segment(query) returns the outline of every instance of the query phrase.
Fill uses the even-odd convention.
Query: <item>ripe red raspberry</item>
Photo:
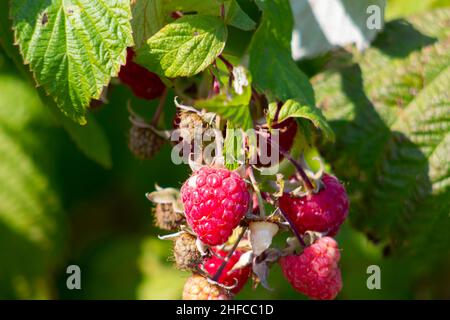
[[[250,199],[250,195],[246,187],[246,183],[237,173],[224,169],[208,167],[203,167],[189,178],[183,185],[181,189],[181,199],[183,203],[187,221],[202,242],[212,246],[223,244],[229,237],[249,208]]]
[[[135,55],[134,51],[130,47],[127,50],[127,60],[126,65],[122,67],[119,73],[119,79],[125,84],[130,87],[134,94],[136,96],[143,99],[151,100],[157,98],[161,96],[165,88],[165,86],[158,76],[139,65],[134,62],[133,59]]]
[[[295,289],[313,299],[327,300],[334,299],[342,288],[342,284],[341,273],[338,264],[340,258],[340,254],[337,243],[333,238],[327,237],[323,237],[310,246],[305,249],[302,254],[283,257],[280,260],[280,264],[285,277]]]
[[[197,274],[194,274],[190,277],[189,277],[185,284],[183,292],[183,300],[231,300],[231,294],[225,289],[217,285],[211,283],[205,278]]]
[[[279,138],[278,145],[273,146],[280,149],[285,152],[288,152],[292,147],[297,131],[298,126],[296,120],[293,118],[289,118],[279,123],[272,124],[270,128],[279,130]],[[267,140],[267,138],[263,136],[258,137],[258,145],[265,144],[267,152],[266,156],[270,159],[272,158],[271,146]],[[265,167],[271,166],[276,164],[271,161],[268,163],[262,163],[261,155],[258,154],[256,166]],[[270,131],[266,125],[258,127],[258,131],[270,135]],[[283,154],[279,152],[278,162],[281,162],[284,158]]]
[[[340,226],[344,221],[348,214],[349,203],[345,188],[339,182],[336,177],[324,173],[322,180],[324,186],[318,193],[302,197],[295,197],[285,193],[279,200],[279,208],[287,215],[289,220],[291,220],[298,232],[303,233],[307,231],[327,232],[327,235],[332,236],[336,234]]]
[[[239,260],[242,254],[241,250],[236,250],[232,255],[225,266],[218,280],[218,282],[228,287],[234,286],[231,290],[232,294],[237,294],[243,287],[249,278],[251,270],[251,266],[248,266],[231,271],[233,267]],[[214,276],[228,254],[228,252],[222,250],[214,249],[214,251],[219,257],[213,255],[213,256],[204,260],[203,265],[204,270],[208,272],[211,277]]]

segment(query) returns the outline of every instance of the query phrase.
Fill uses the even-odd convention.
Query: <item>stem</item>
[[[313,190],[315,189],[304,170],[300,164],[296,160],[292,158],[290,154],[284,150],[283,151],[280,147],[279,149],[279,152],[295,166],[297,171],[300,175],[302,179],[305,183],[308,190]]]
[[[232,87],[232,83],[234,79],[233,71],[234,67],[221,53],[219,56],[218,56],[221,61],[225,64],[228,70],[229,74],[229,84],[228,82],[229,87]]]
[[[266,137],[269,144],[273,145],[278,148],[280,154],[281,154],[289,161],[293,164],[297,171],[300,175],[302,179],[305,183],[308,190],[314,190],[314,187],[308,177],[300,163],[293,159],[291,155],[287,151],[283,149],[276,143],[271,141],[271,137],[267,135]],[[256,131],[258,134],[263,135],[263,133]]]
[[[233,64],[228,61],[221,53],[219,56],[218,56],[221,61],[225,64],[229,72],[232,74],[232,72],[234,68]]]
[[[290,218],[289,218],[287,214],[286,215],[280,207],[279,210],[284,218],[289,224],[291,228],[291,229],[296,237],[299,241],[303,248],[307,247],[303,239]]]
[[[249,167],[248,173],[253,187],[258,199],[258,204],[260,211],[260,213],[261,217],[265,218],[266,216],[265,208],[264,207],[263,202],[263,198],[257,182],[255,178],[254,173],[252,167]]]
[[[233,254],[246,231],[248,227],[244,227],[238,238],[234,244],[232,248],[227,255],[222,263],[219,268],[214,275],[212,279],[213,281],[218,282],[218,280],[220,277],[223,271],[229,260]]]
[[[159,103],[157,107],[156,111],[153,117],[151,124],[156,127],[159,121],[159,119],[161,115],[167,98],[168,92],[168,88],[166,87],[163,92],[160,98]]]

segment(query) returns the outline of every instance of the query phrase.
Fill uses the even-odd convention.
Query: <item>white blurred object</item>
[[[255,256],[259,256],[263,252],[270,247],[273,238],[278,232],[279,228],[276,224],[264,221],[258,221],[250,223],[250,239],[252,247],[252,250]]]
[[[368,47],[378,32],[382,31],[384,16],[385,0],[290,0],[295,22],[292,38],[292,55],[295,60],[307,57],[312,57],[328,51],[333,48],[340,46],[344,46],[354,42],[359,50],[363,50]],[[378,24],[375,19],[381,19]],[[374,27],[374,21],[378,27]]]

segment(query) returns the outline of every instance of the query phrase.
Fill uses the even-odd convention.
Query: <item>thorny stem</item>
[[[233,254],[242,238],[244,235],[247,229],[247,227],[243,227],[243,228],[238,238],[231,249],[228,254],[225,258],[220,266],[212,278],[213,281],[218,282],[218,280],[220,277],[223,271],[229,260]]]
[[[280,208],[279,209],[279,210],[284,218],[289,224],[294,234],[299,241],[302,247],[305,248],[306,246],[306,244],[298,231],[292,221],[284,211]]]
[[[266,214],[263,202],[263,198],[261,192],[259,188],[258,182],[256,180],[254,175],[253,168],[250,166],[248,170],[248,174],[250,179],[252,183],[253,188],[257,196],[258,200],[258,204],[260,211],[260,216],[264,218],[265,216],[266,218]]]
[[[168,93],[168,88],[166,87],[163,92],[161,96],[155,113],[152,120],[151,124],[156,127],[159,121],[159,119],[161,115],[165,105]]]

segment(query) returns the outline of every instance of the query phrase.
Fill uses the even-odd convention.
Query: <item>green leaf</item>
[[[450,49],[448,24],[450,20],[450,9],[445,9],[413,17],[405,21],[394,21],[387,24],[385,30],[363,56],[350,57],[346,63],[342,63],[342,54],[330,63],[337,66],[319,75],[313,80],[319,104],[335,130],[337,139],[336,148],[324,150],[328,160],[333,163],[335,171],[340,178],[349,182],[348,188],[352,198],[352,210],[350,216],[354,224],[373,237],[386,241],[398,253],[424,257],[434,252],[450,251],[449,219],[450,167],[448,156],[450,149],[450,96],[448,92],[450,85]]]
[[[252,91],[251,93],[251,76],[243,67],[239,66],[234,68],[236,73],[241,76],[235,77],[232,88],[228,87],[224,88],[221,93],[209,99],[202,100],[198,100],[194,103],[197,108],[202,108],[220,115],[231,122],[234,126],[246,130],[253,127],[253,125],[249,107]],[[236,85],[237,77],[241,83]],[[239,92],[236,91],[237,88]]]
[[[267,0],[257,0],[256,2],[263,13],[260,25],[253,37],[249,50],[250,60],[249,67],[255,84],[258,89],[265,92],[270,98],[270,100],[286,100],[296,98],[302,105],[314,105],[315,101],[313,89],[306,75],[300,70],[292,59],[290,43],[293,24],[292,13],[288,1],[278,0],[269,1]]]
[[[47,96],[44,89],[41,86],[37,91],[42,102],[48,107],[55,118],[58,122],[68,133],[72,139],[83,153],[89,158],[97,162],[106,168],[110,168],[112,165],[109,142],[102,128],[96,123],[95,118],[88,114],[87,116],[89,120],[85,126],[80,126],[61,114],[58,109],[57,105],[51,97]],[[25,79],[28,79],[31,85],[33,80],[27,68],[22,64],[20,54],[18,48],[12,45],[13,41],[12,33],[8,32],[11,28],[11,24],[7,17],[8,7],[6,1],[0,4],[0,35],[1,45],[12,60]]]
[[[220,0],[211,0],[207,1],[201,0],[165,0],[165,9],[167,13],[175,11],[194,13],[202,15],[216,16],[219,17],[221,13],[221,8],[222,3],[227,2]]]
[[[185,16],[167,25],[149,39],[146,46],[142,47],[138,53],[137,62],[148,68],[150,70],[170,78],[181,77],[190,77],[202,71],[212,63],[223,50],[227,36],[227,30],[223,21],[218,18],[210,16]]]
[[[217,1],[209,1],[189,0],[185,1],[177,0],[136,0],[132,6],[132,19],[131,23],[133,31],[133,36],[135,44],[135,48],[139,49],[146,45],[147,41],[167,24],[173,22],[175,19],[170,15],[174,12],[193,12],[204,15],[220,16],[220,3]]]
[[[47,155],[54,150],[52,143],[55,138],[51,135],[59,133],[54,128],[52,118],[28,83],[0,67],[0,178],[2,182],[0,193],[0,299],[29,299],[38,298],[42,299],[51,297],[50,285],[47,276],[59,261],[57,257],[62,254],[65,243],[65,231],[66,220],[49,174],[56,166]]]
[[[11,11],[16,42],[19,46],[24,62],[29,65],[38,85],[42,86],[47,94],[51,95],[56,103],[63,113],[81,124],[86,124],[85,112],[92,98],[97,99],[112,77],[117,75],[121,65],[125,63],[126,53],[126,47],[131,46],[133,42],[130,22],[131,14],[128,0],[79,0],[75,1],[59,0],[17,0],[12,2]]]
[[[226,16],[225,23],[244,30],[251,30],[255,28],[256,24],[241,8],[236,0],[228,0],[224,1],[214,0],[210,1],[196,0],[136,0],[132,7],[132,13],[133,19],[131,23],[132,24],[135,47],[138,49],[146,45],[147,40],[161,29],[167,24],[175,20],[170,14],[175,11],[195,13],[199,15],[206,15],[221,18],[221,5],[224,6]]]
[[[256,27],[256,23],[243,11],[236,0],[231,0],[227,9],[227,15],[226,20],[227,24],[240,29],[247,31],[252,30]]]
[[[137,0],[132,6],[132,19],[131,23],[133,31],[133,35],[135,46],[138,49],[145,45],[148,39],[160,30],[167,22],[168,14],[165,10],[165,0]]]
[[[323,115],[321,110],[314,106],[303,105],[294,99],[288,99],[283,105],[280,110],[278,114],[278,121],[281,122],[286,119],[291,117],[296,118],[303,118],[308,120],[312,122],[316,128],[322,130],[325,140],[334,141],[334,133],[332,129]],[[270,113],[270,117],[273,119],[276,108],[276,103],[272,103],[269,109]]]
[[[89,113],[86,115],[88,122],[85,126],[80,126],[64,116],[59,112],[54,104],[48,103],[48,105],[53,115],[57,120],[60,125],[64,128],[80,150],[90,159],[101,165],[105,168],[110,169],[112,166],[110,144],[106,135],[102,127],[98,123],[94,117]]]

